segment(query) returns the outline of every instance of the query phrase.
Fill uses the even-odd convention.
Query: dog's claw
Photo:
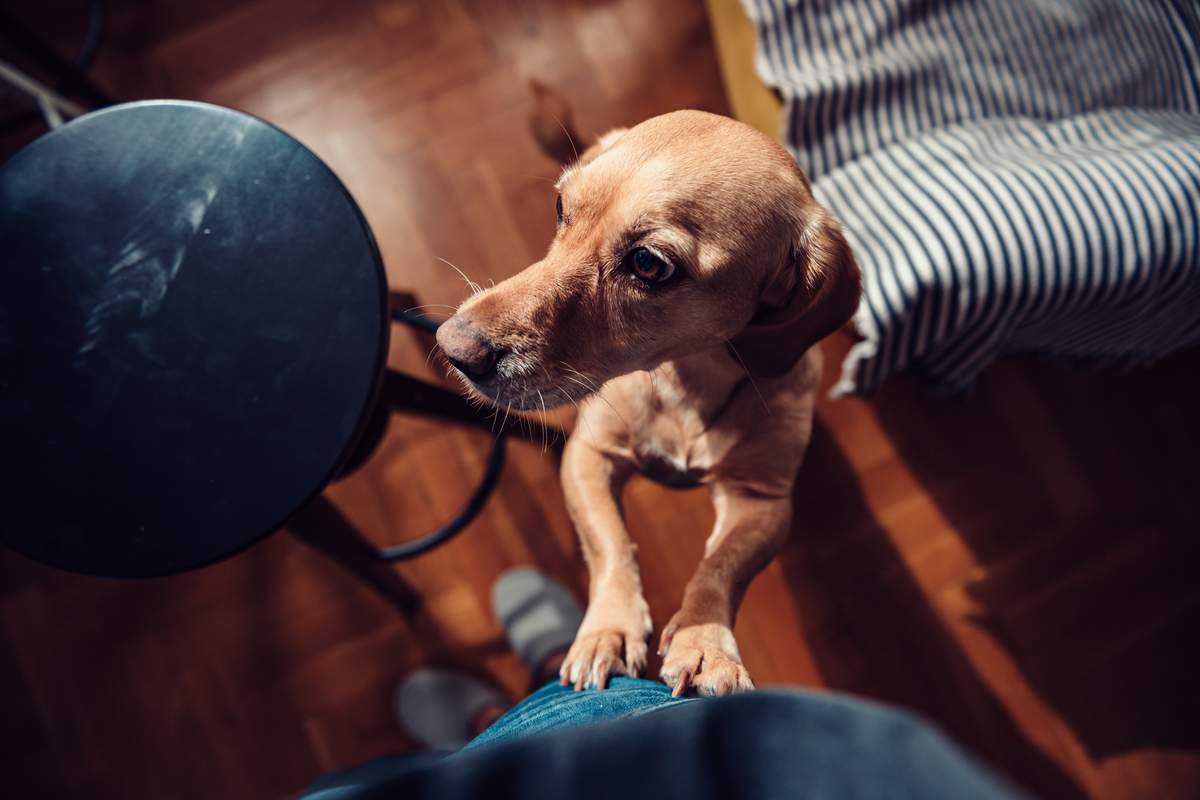
[[[669,623],[663,630],[660,636],[660,640],[657,653],[660,657],[665,656],[669,648],[677,626],[673,623]]]
[[[672,628],[672,637],[667,649],[661,673],[663,681],[669,686],[673,686],[672,696],[677,697],[690,687],[703,696],[717,696],[754,689],[753,684],[740,659],[732,632],[727,626],[714,623],[695,624]]]
[[[637,676],[645,669],[646,645],[644,634],[628,632],[624,629],[606,628],[578,634],[563,663],[564,674],[569,674],[570,680],[577,691],[593,685],[596,689],[605,689],[614,675]]]
[[[606,664],[601,666],[597,674],[595,683],[597,689],[603,689],[607,688],[610,669],[610,665]]]

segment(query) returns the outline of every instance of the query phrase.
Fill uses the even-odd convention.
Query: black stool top
[[[348,455],[370,412],[388,348],[387,290],[382,264],[366,221],[341,182],[316,156],[287,134],[246,114],[206,104],[164,101],[122,105],[87,115],[43,136],[0,167],[0,499],[0,539],[31,558],[70,570],[107,576],[151,576],[183,571],[226,557],[273,531],[325,486]]]

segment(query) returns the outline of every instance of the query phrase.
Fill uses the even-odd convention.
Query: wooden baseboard
[[[782,104],[776,93],[764,84],[757,74],[754,65],[757,42],[755,29],[738,0],[704,0],[730,107],[736,118],[774,137],[779,136]]]

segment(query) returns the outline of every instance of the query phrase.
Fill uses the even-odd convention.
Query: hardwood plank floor
[[[856,692],[918,710],[1019,783],[1046,797],[1200,797],[1200,693],[1196,688],[1200,583],[1196,581],[1200,356],[1193,351],[1129,374],[1082,372],[1030,360],[1000,363],[964,398],[932,398],[910,379],[896,379],[873,401],[822,401],[815,440],[798,484],[796,528],[786,551],[750,587],[736,631],[756,681]],[[532,563],[584,594],[586,578],[559,492],[553,452],[516,442],[498,492],[479,521],[455,542],[398,569],[427,599],[427,616],[415,626],[328,560],[282,534],[223,564],[163,581],[119,582],[65,575],[0,551],[0,764],[13,797],[268,797],[293,795],[321,772],[412,746],[392,720],[391,693],[399,677],[420,664],[458,665],[520,697],[530,678],[505,646],[488,607],[489,585],[507,567]],[[221,103],[259,114],[296,135],[332,165],[361,203],[379,239],[393,287],[417,292],[423,303],[455,305],[466,289],[445,258],[480,282],[503,279],[538,257],[552,234],[555,165],[538,151],[528,130],[529,77],[554,83],[572,98],[581,131],[592,134],[679,107],[727,110],[703,8],[699,2],[479,0],[274,0],[134,3],[112,1],[111,31],[95,74],[121,97],[178,96]],[[459,507],[488,450],[488,435],[397,416],[372,463],[328,491],[342,512],[381,543],[400,541],[435,525]],[[625,502],[657,628],[673,613],[714,518],[704,491],[675,492],[635,479]],[[389,362],[410,373],[441,381],[418,338],[397,328]],[[72,4],[54,0],[27,12],[65,42],[78,35]],[[8,127],[0,142],[8,152],[37,129]],[[840,335],[823,344],[836,366],[849,342]]]

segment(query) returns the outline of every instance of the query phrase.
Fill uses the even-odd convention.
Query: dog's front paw
[[[560,684],[571,685],[578,691],[590,686],[606,689],[610,676],[619,674],[637,678],[645,669],[647,657],[647,638],[651,629],[648,609],[643,599],[641,603],[593,604],[589,609],[560,668]]]
[[[677,697],[692,686],[700,695],[715,696],[752,690],[754,686],[741,660],[732,630],[727,625],[712,623],[679,624],[677,614],[663,631],[659,652],[664,658],[660,676],[665,683],[673,688],[672,695]]]

